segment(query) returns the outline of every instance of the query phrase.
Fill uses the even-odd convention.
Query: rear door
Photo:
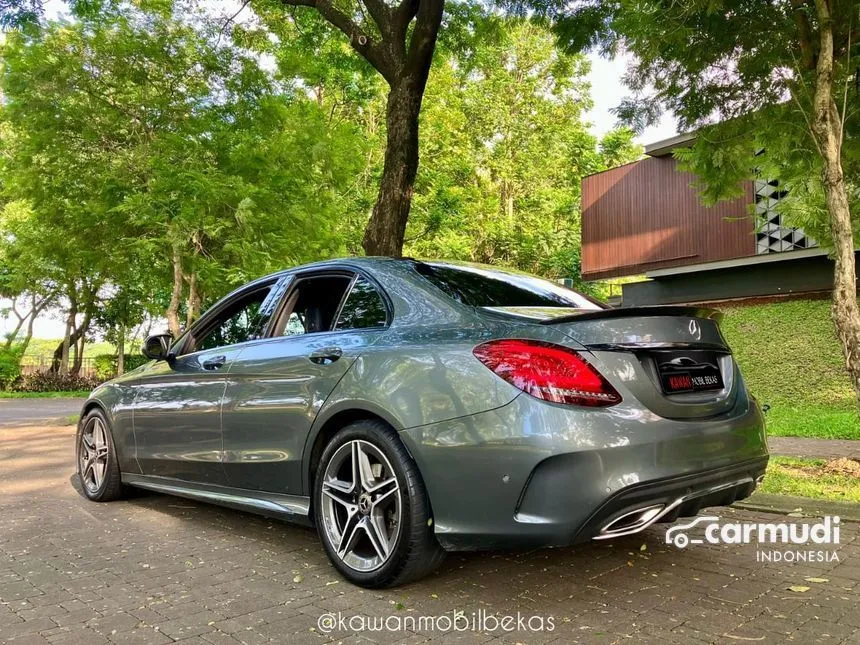
[[[226,476],[222,464],[221,403],[226,385],[226,374],[246,343],[260,336],[271,314],[273,281],[253,285],[213,308],[175,345],[177,356],[170,361],[158,361],[146,367],[134,384],[135,394],[133,417],[137,459],[143,474],[213,484],[226,484]]]
[[[224,448],[224,465],[230,485],[239,488],[295,495],[302,494],[302,455],[307,435],[316,416],[325,401],[365,347],[376,341],[388,323],[388,311],[379,289],[367,277],[348,271],[319,271],[297,275],[284,298],[267,339],[246,346],[231,368],[222,409]]]

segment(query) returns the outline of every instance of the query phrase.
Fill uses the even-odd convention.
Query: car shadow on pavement
[[[70,554],[98,553],[115,577],[115,587],[140,593],[154,609],[182,620],[205,614],[205,621],[218,621],[207,612],[236,617],[215,624],[219,629],[296,630],[306,636],[322,613],[337,611],[372,617],[397,614],[444,616],[448,613],[553,616],[558,621],[555,636],[572,643],[599,634],[638,634],[647,640],[682,642],[698,638],[714,643],[721,634],[747,640],[781,640],[770,631],[788,634],[816,616],[828,618],[826,628],[835,634],[839,621],[855,607],[857,532],[855,526],[845,525],[839,564],[799,564],[784,566],[757,562],[754,548],[740,545],[692,545],[684,550],[665,544],[665,526],[610,542],[588,543],[565,548],[511,551],[450,553],[437,572],[411,584],[392,589],[363,590],[346,583],[328,562],[314,530],[253,514],[152,492],[135,491],[125,500],[103,505],[86,501],[76,474],[63,481],[81,495],[71,502],[106,529],[94,542],[91,530],[81,531],[87,539]],[[772,516],[720,508],[720,515],[748,521],[768,519]],[[830,581],[825,584],[808,584],[804,595],[787,590],[807,576]],[[75,534],[76,525],[67,523],[61,532],[63,544]],[[255,622],[271,615],[280,617],[272,628]],[[80,515],[70,512],[71,523]],[[45,522],[34,515],[32,522]]]
[[[558,571],[568,570],[572,575],[586,573],[595,578],[619,568],[632,568],[635,561],[643,563],[654,557],[647,545],[659,546],[661,552],[670,553],[683,563],[683,554],[662,544],[663,530],[653,528],[650,533],[606,542],[585,543],[570,547],[523,550],[475,551],[449,553],[441,567],[425,581],[419,581],[408,586],[461,584],[464,576],[476,576],[498,585],[505,590],[520,575],[529,575],[537,565],[545,572],[547,565]],[[322,569],[337,579],[337,575],[326,558],[315,529],[260,515],[179,497],[129,487],[128,496],[124,500],[106,505],[112,508],[118,505],[135,508],[133,515],[146,515],[148,523],[182,528],[195,535],[218,533],[248,542],[263,544],[275,554],[287,555],[303,548],[305,565],[315,570]],[[80,496],[86,500],[77,474],[68,479]],[[716,563],[714,570],[723,567]]]

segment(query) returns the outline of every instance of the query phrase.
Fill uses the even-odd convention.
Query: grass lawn
[[[848,501],[860,503],[860,461],[848,459],[831,460],[815,459],[803,459],[783,457],[772,457],[769,463],[766,476],[759,490],[766,493],[789,495],[836,501]]]
[[[24,398],[57,398],[72,397],[77,398],[86,397],[91,393],[87,390],[81,391],[67,391],[45,392],[18,392],[0,391],[0,398],[13,398],[17,399]]]
[[[760,402],[771,407],[767,416],[768,430],[770,435],[860,440],[860,417],[857,413],[854,396],[831,321],[829,300],[797,300],[750,306],[720,307],[725,314],[722,329],[750,389]]]
[[[766,414],[768,434],[775,436],[783,436],[804,437],[826,439],[860,439],[860,430],[857,412],[853,410],[846,410],[821,406],[807,405],[809,406],[786,406],[774,407]]]
[[[30,341],[25,355],[30,356],[52,356],[56,348],[63,341],[60,339],[49,339],[35,338]],[[102,341],[98,342],[89,342],[84,345],[84,357],[92,357],[103,354],[114,354],[116,351],[115,345],[107,342]],[[126,351],[130,351],[127,347]]]

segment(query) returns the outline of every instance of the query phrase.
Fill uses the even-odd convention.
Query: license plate
[[[724,385],[719,365],[719,359],[717,353],[702,351],[681,351],[656,354],[656,362],[663,392],[669,394],[723,389]]]

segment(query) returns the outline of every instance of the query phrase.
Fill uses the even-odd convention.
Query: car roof
[[[388,256],[349,256],[311,262],[279,270],[257,279],[261,281],[308,270],[343,267],[367,268],[378,267],[393,263],[425,263],[433,265],[479,269],[500,273],[533,277],[526,272],[507,267],[501,267],[474,262],[436,258],[422,258],[404,257],[396,258]]]
[[[392,262],[400,262],[408,259],[406,258],[399,259],[383,256],[354,256],[350,257],[336,258],[325,260],[312,262],[283,269],[268,275],[263,278],[277,277],[290,274],[301,271],[341,266],[353,266],[357,268],[364,267],[378,266]]]

